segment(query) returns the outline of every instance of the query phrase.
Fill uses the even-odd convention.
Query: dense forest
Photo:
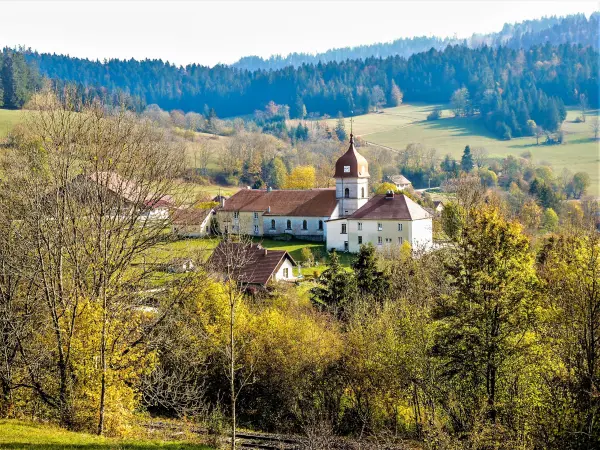
[[[79,85],[82,96],[99,95],[106,99],[121,91],[131,96],[133,106],[141,109],[144,104],[158,104],[162,109],[207,112],[212,111],[219,117],[246,115],[263,108],[272,100],[277,104],[289,105],[291,118],[303,118],[307,113],[315,116],[362,113],[384,106],[396,106],[401,100],[443,103],[456,99],[456,115],[482,115],[487,126],[502,139],[533,133],[530,120],[549,131],[556,131],[565,118],[564,104],[577,104],[583,94],[590,106],[598,106],[598,52],[590,47],[546,44],[526,51],[506,47],[470,49],[463,46],[449,46],[444,51],[431,50],[405,59],[400,57],[374,58],[286,68],[275,71],[244,71],[223,66],[211,68],[195,65],[177,67],[159,60],[111,60],[103,62],[25,51],[26,58],[40,68],[42,74],[61,83],[73,82]]]
[[[505,24],[500,32],[482,35],[474,34],[468,39],[425,37],[400,38],[391,42],[332,49],[318,54],[293,53],[286,56],[276,55],[266,59],[256,56],[245,56],[232,65],[237,68],[250,70],[267,69],[279,69],[289,66],[297,67],[303,64],[316,64],[320,62],[341,61],[348,59],[365,59],[371,57],[401,56],[407,58],[414,54],[427,51],[431,49],[442,50],[450,45],[464,45],[474,49],[485,45],[494,47],[505,46],[516,49],[522,48],[526,49],[533,46],[549,42],[555,45],[566,43],[578,44],[598,48],[600,13],[593,13],[588,20],[583,13],[559,18],[554,16],[512,24]]]
[[[12,51],[9,49],[3,49],[0,53],[0,107],[8,109],[18,109],[22,107],[30,97],[33,92],[41,87],[41,78],[37,69],[34,65],[27,63],[22,53]]]

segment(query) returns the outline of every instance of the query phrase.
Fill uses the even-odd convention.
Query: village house
[[[214,216],[214,209],[202,209],[191,207],[186,208],[181,208],[174,211],[171,218],[172,222],[172,230],[175,235],[188,238],[197,237],[204,237],[211,234],[211,221]]]
[[[209,258],[208,265],[217,273],[222,275],[229,274],[240,284],[245,285],[265,287],[272,282],[285,281],[293,281],[297,278],[294,274],[294,268],[297,264],[286,250],[270,250],[263,247],[259,244],[255,244],[226,241],[221,241]]]
[[[341,251],[357,252],[362,243],[372,242],[377,248],[386,245],[400,245],[404,242],[430,248],[432,243],[432,232],[431,215],[420,206],[402,194],[369,198],[369,179],[368,162],[356,149],[351,134],[349,149],[336,161],[334,177],[337,187],[328,189],[292,190],[242,190],[222,202],[216,214],[221,232],[263,237],[274,237],[287,234],[299,239],[326,242],[327,249],[334,248]]]
[[[395,185],[397,190],[403,190],[411,187],[412,183],[404,176],[400,174],[399,175],[395,175],[388,177],[390,182],[394,184]]]

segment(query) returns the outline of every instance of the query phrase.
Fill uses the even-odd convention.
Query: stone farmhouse
[[[385,245],[400,245],[407,242],[413,246],[427,248],[432,246],[432,215],[405,195],[390,193],[369,198],[369,180],[368,161],[356,150],[351,134],[349,149],[336,161],[334,177],[336,182],[336,188],[301,190],[242,190],[222,202],[216,213],[220,232],[265,237],[289,235],[299,239],[325,242],[328,250],[357,252],[361,244],[370,242],[379,248]]]

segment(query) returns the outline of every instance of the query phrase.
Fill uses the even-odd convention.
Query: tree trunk
[[[102,435],[104,431],[105,405],[106,389],[106,373],[107,369],[106,358],[106,333],[107,311],[106,312],[107,304],[105,288],[103,290],[103,301],[102,324],[101,338],[100,357],[101,368],[102,372],[101,377],[101,390],[100,394],[99,417],[97,433],[98,435]]]
[[[235,381],[235,359],[234,336],[235,306],[234,300],[230,291],[230,330],[229,328],[230,336],[230,365],[229,369],[230,381],[231,409],[231,449],[235,450],[236,446],[236,404]]]

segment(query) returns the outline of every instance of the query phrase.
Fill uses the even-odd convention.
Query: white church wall
[[[326,247],[327,251],[331,251],[331,249],[335,249],[337,251],[345,251],[345,242],[349,242],[349,233],[342,234],[342,224],[346,224],[346,229],[347,231],[348,219],[338,219],[326,222],[326,230],[327,236]]]
[[[410,238],[411,246],[416,249],[420,249],[422,248],[427,249],[431,248],[433,243],[432,230],[432,218],[422,219],[413,221],[412,224]]]

